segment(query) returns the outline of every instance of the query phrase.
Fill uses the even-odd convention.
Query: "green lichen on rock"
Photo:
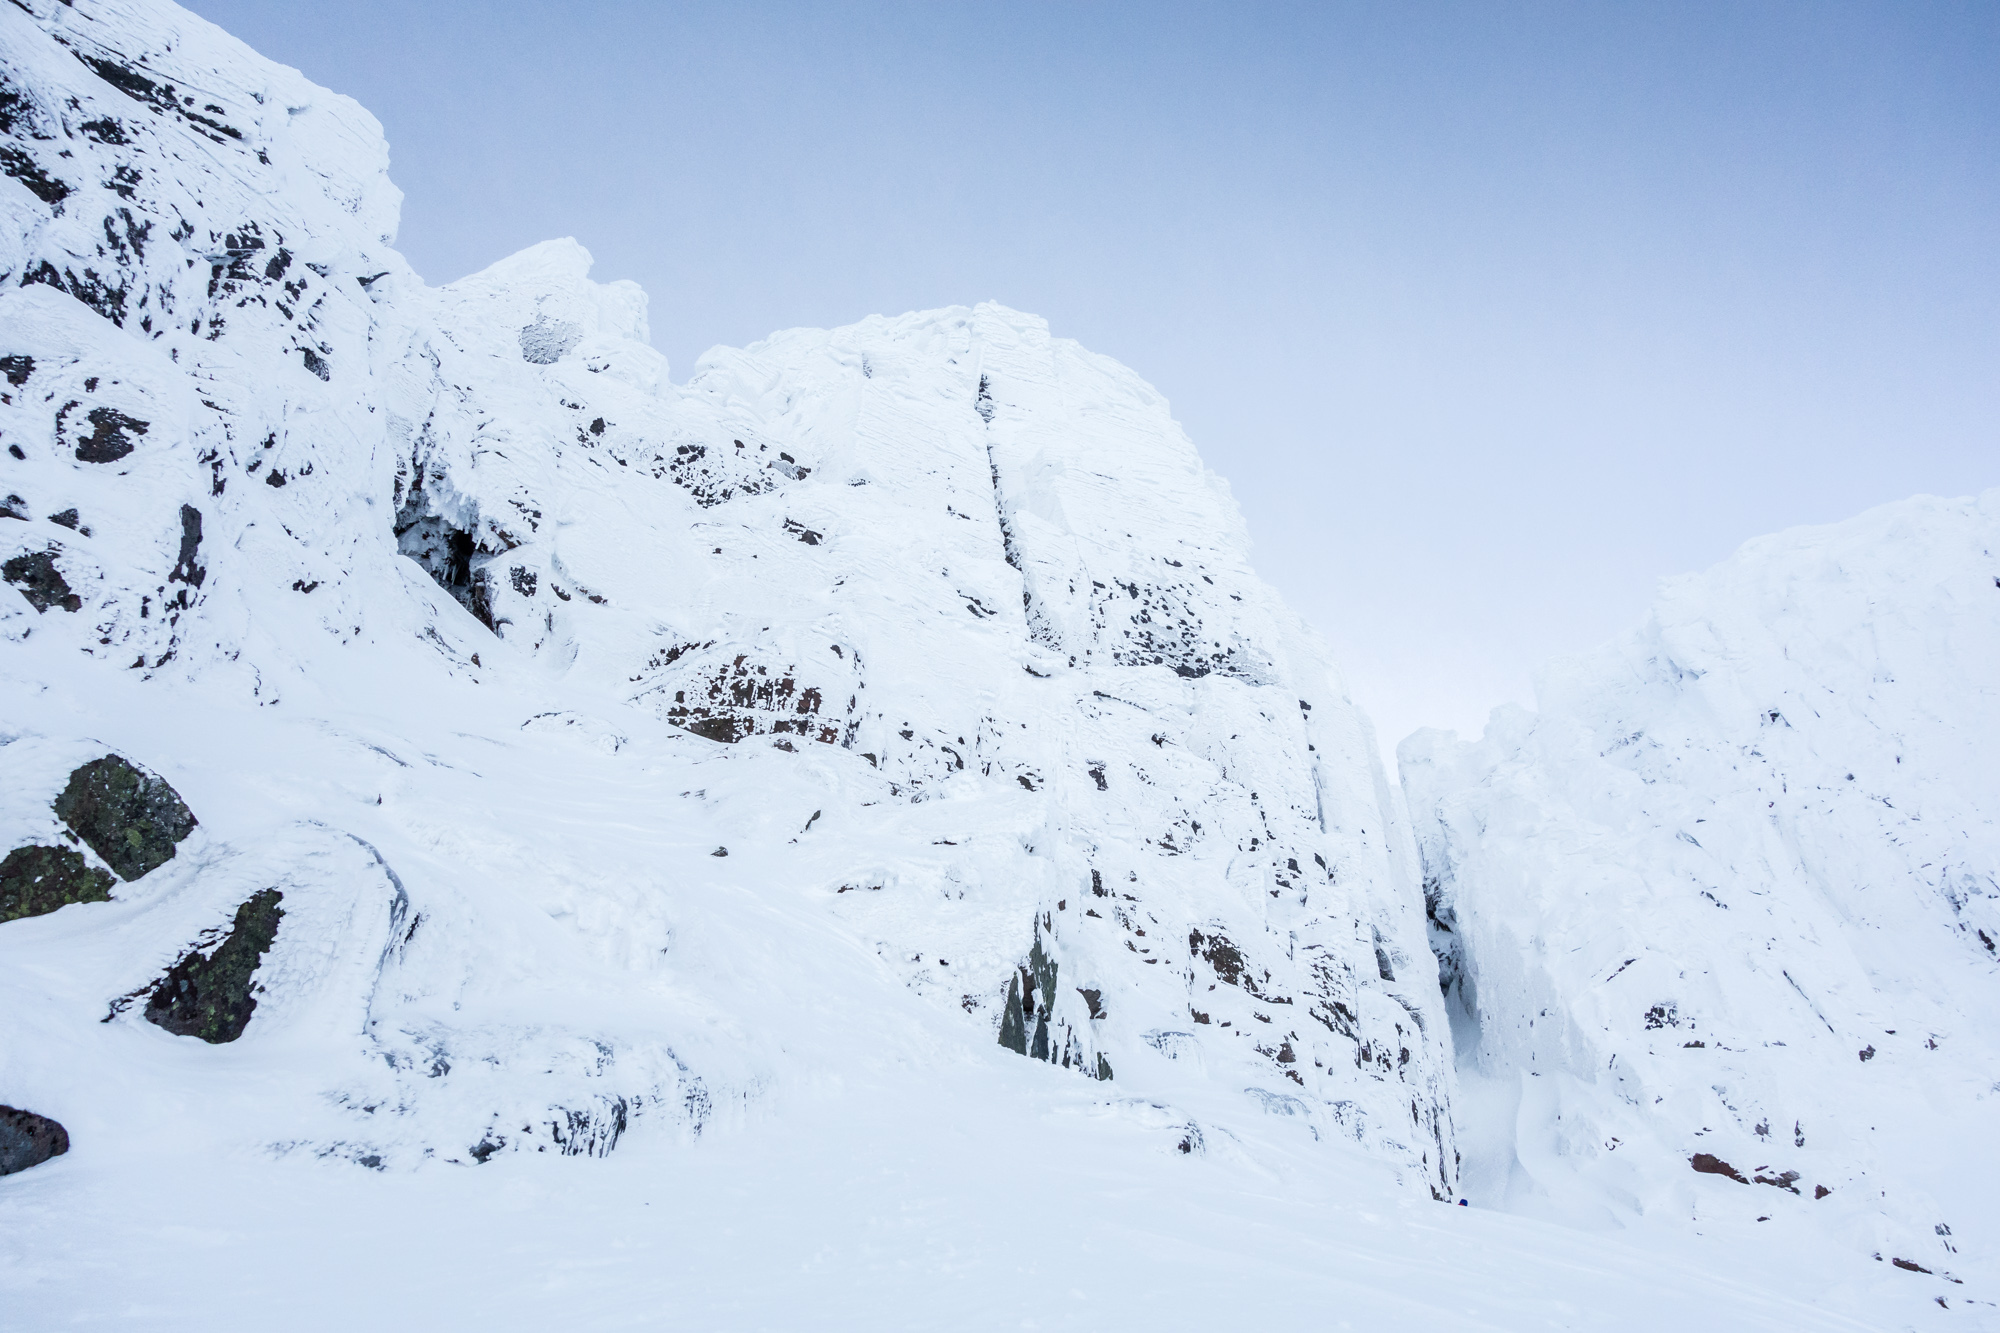
[[[251,983],[264,954],[272,945],[282,916],[282,892],[267,888],[239,906],[230,935],[208,957],[191,951],[155,986],[144,1013],[147,1020],[177,1035],[195,1036],[213,1044],[233,1041],[242,1034],[256,1006]]]
[[[67,1152],[70,1146],[67,1131],[58,1121],[35,1113],[7,1106],[0,1106],[0,1177],[24,1170]]]
[[[108,901],[114,880],[108,872],[88,865],[80,853],[65,847],[31,845],[15,848],[0,863],[0,922],[46,914],[71,903]]]
[[[125,881],[135,880],[173,858],[178,844],[196,827],[197,821],[169,783],[114,754],[90,762],[75,770],[54,805],[55,813]]]

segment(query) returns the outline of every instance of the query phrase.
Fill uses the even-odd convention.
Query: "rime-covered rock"
[[[1468,1189],[1486,1200],[1593,1221],[1670,1212],[1749,1220],[1772,1213],[1837,1234],[1844,1244],[1949,1269],[1967,1231],[1957,1160],[1979,1137],[2000,1072],[1992,1015],[2000,1010],[2000,778],[1991,749],[2000,727],[2000,490],[1970,500],[1907,500],[1840,524],[1760,538],[1708,573],[1668,581],[1643,628],[1598,652],[1552,665],[1538,683],[1540,713],[1499,709],[1479,742],[1428,731],[1403,743],[1400,764],[1423,848],[1434,938],[1462,1029],[1467,1089],[1490,1085],[1492,1135],[1468,1153]]]
[[[543,754],[584,790],[628,771],[623,739],[572,771],[573,737],[534,720],[587,715],[604,734],[641,733],[705,822],[744,823],[728,857],[649,852],[631,875],[756,881],[759,856],[817,895],[798,910],[857,941],[980,1053],[993,1052],[1018,991],[1021,1052],[1084,1083],[1180,1106],[1176,1143],[1222,1143],[1232,1122],[1360,1148],[1422,1194],[1449,1195],[1455,1184],[1445,1016],[1426,966],[1415,853],[1368,731],[1315,638],[1253,573],[1238,511],[1150,385],[1023,314],[990,304],[878,319],[711,352],[678,387],[648,342],[646,297],[631,283],[594,284],[583,246],[552,240],[441,289],[426,287],[391,247],[398,199],[373,119],[163,2],[25,3],[0,13],[12,179],[0,185],[0,433],[13,452],[0,556],[28,562],[0,634],[31,691],[53,692],[63,654],[200,718],[223,701],[317,719],[334,736],[386,705],[441,715],[478,692],[512,752]],[[602,1152],[651,1117],[698,1130],[720,1092],[784,1084],[783,1020],[727,1044],[649,999],[670,892],[610,914],[617,890],[572,857],[619,861],[613,833],[587,855],[531,812],[472,838],[482,798],[431,790],[429,773],[492,770],[449,739],[420,747],[386,733],[315,769],[251,750],[190,761],[267,778],[225,815],[238,828],[264,817],[303,868],[213,829],[200,866],[164,871],[157,838],[138,861],[77,825],[112,867],[160,882],[118,922],[133,954],[110,995],[113,1022],[175,1014],[161,971],[217,968],[231,914],[255,892],[282,891],[286,919],[259,964],[253,1048],[360,1006],[372,1052],[323,1066],[354,1115],[342,1153],[384,1164],[525,1149]],[[571,919],[603,924],[605,949],[646,963],[621,981],[578,959],[550,965]],[[582,886],[577,904],[515,921],[491,901],[556,878]],[[354,785],[426,790],[365,816],[328,798]],[[326,879],[346,837],[375,848],[378,868]],[[83,712],[62,733],[45,713],[21,724],[55,747],[97,730]],[[533,965],[541,1009],[507,978]],[[222,1031],[208,1007],[175,1030]]]

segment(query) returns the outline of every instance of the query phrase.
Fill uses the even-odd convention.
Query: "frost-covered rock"
[[[398,199],[370,117],[166,3],[33,0],[0,11],[8,181],[0,185],[0,444],[5,444],[4,821],[13,846],[46,839],[62,773],[113,745],[170,779],[203,822],[115,901],[4,926],[0,942],[47,965],[0,978],[35,1039],[0,1052],[0,1074],[88,1101],[107,1083],[180,1088],[267,1071],[215,1105],[228,1142],[394,1167],[528,1150],[601,1155],[649,1120],[683,1136],[840,1065],[809,1031],[828,989],[923,996],[955,1059],[1041,1059],[1159,1132],[1162,1152],[1226,1151],[1272,1131],[1357,1152],[1439,1198],[1455,1188],[1448,1037],[1425,946],[1414,849],[1368,732],[1315,639],[1252,573],[1238,512],[1149,385],[1018,313],[990,305],[871,320],[708,354],[681,387],[647,343],[645,296],[629,283],[593,284],[582,246],[554,240],[442,289],[426,288],[391,247]],[[160,977],[197,989],[227,973],[227,996],[178,1012]],[[282,925],[242,945],[245,905],[282,898]],[[878,1038],[900,1060],[939,1059],[907,1026]],[[230,1041],[224,1058],[141,1024]]]
[[[1706,574],[1668,581],[1644,628],[1599,652],[1553,666],[1538,683],[1540,713],[1500,709],[1477,743],[1427,731],[1403,743],[1400,762],[1425,857],[1435,945],[1465,1024],[1460,1033],[1470,1120],[1488,1126],[1467,1150],[1467,1190],[1485,1201],[1585,1220],[1657,1215],[1753,1219],[1835,1233],[1863,1252],[1944,1271],[1963,1245],[1991,1246],[1967,1221],[1988,1207],[1984,1148],[2000,1089],[2000,774],[1992,750],[2000,725],[2000,490],[1971,500],[1908,500],[1841,524],[1758,539]]]

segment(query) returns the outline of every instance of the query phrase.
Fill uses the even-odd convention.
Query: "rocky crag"
[[[1064,1126],[1109,1124],[1159,1158],[1258,1179],[1327,1170],[1357,1197],[1471,1201],[1586,1227],[1722,1234],[1745,1253],[1786,1253],[1812,1301],[1859,1309],[1888,1275],[1896,1308],[1961,1309],[1996,1265],[1982,1142],[1996,1070],[1995,650],[2000,648],[1999,500],[1919,501],[1762,544],[1669,591],[1639,634],[1548,675],[1539,716],[1506,709],[1477,743],[1425,733],[1404,745],[1397,788],[1320,643],[1252,572],[1239,514],[1156,393],[1133,373],[995,304],[875,319],[708,353],[680,385],[648,343],[646,297],[630,283],[594,284],[582,246],[555,240],[445,287],[428,287],[393,249],[399,197],[369,115],[161,0],[15,0],[0,15],[0,627],[0,1172],[143,1174],[163,1162],[301,1159],[408,1176],[533,1154],[587,1158],[813,1118],[834,1091],[865,1085],[885,1104],[971,1077]]]
[[[1279,1116],[1314,1137],[1361,1148],[1440,1199],[1455,1191],[1448,1038],[1424,938],[1415,854],[1369,734],[1315,640],[1249,568],[1239,516],[1154,392],[1127,370],[995,305],[876,320],[709,354],[680,387],[648,345],[644,294],[591,282],[581,246],[552,241],[441,290],[425,286],[392,248],[397,202],[378,128],[366,114],[166,5],[52,3],[4,16],[9,224],[2,255],[10,602],[0,616],[19,673],[68,657],[182,709],[190,686],[270,710],[366,714],[389,687],[404,705],[485,688],[517,751],[593,738],[613,767],[639,718],[657,721],[644,762],[685,769],[693,824],[720,819],[717,777],[750,763],[764,792],[802,790],[791,874],[900,980],[954,1015],[967,1050],[998,1046],[1171,1107],[1215,1097],[1168,1115],[1169,1150],[1202,1152],[1233,1118]],[[286,1007],[365,1013],[367,1037],[300,1089],[362,1108],[308,1145],[378,1164],[536,1147],[604,1151],[642,1114],[699,1129],[723,1083],[734,1100],[781,1073],[704,1066],[673,1025],[573,1003],[567,1024],[465,1013],[466,994],[573,929],[558,921],[498,934],[464,884],[440,883],[383,850],[388,799],[367,825],[311,799],[281,801],[301,865],[198,829],[205,865],[153,873],[151,894],[85,905],[77,943],[130,931],[187,992],[200,971],[260,969],[255,1013],[160,994],[113,1012],[212,1039],[307,1021]],[[65,809],[51,763],[76,745],[23,685],[13,717],[17,840]],[[657,918],[576,889],[602,940],[671,973]],[[650,867],[653,879],[729,875],[720,834]],[[241,909],[276,891],[284,925],[245,953]],[[369,740],[344,762],[408,769],[407,743]],[[123,879],[155,854],[84,838]],[[411,796],[401,816],[432,830],[454,816]]]

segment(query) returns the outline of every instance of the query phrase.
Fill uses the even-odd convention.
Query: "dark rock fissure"
[[[418,563],[434,581],[492,631],[498,632],[490,573],[475,558],[482,554],[473,534],[428,509],[427,498],[420,486],[410,489],[398,513],[394,531],[401,553]]]
[[[196,562],[203,535],[201,512],[189,505],[183,504],[180,509],[181,533],[177,563],[169,575],[169,580],[182,582],[198,588],[205,579],[206,569]]]
[[[1108,1082],[1112,1077],[1111,1066],[1101,1052],[1092,1060],[1086,1056],[1085,1046],[1067,1020],[1057,1018],[1055,1012],[1060,965],[1042,940],[1042,922],[1038,919],[1028,959],[1009,977],[998,1037],[999,1045],[1026,1057],[1075,1069],[1090,1078]],[[1101,991],[1095,989],[1078,989],[1093,1019],[1105,1016]]]

